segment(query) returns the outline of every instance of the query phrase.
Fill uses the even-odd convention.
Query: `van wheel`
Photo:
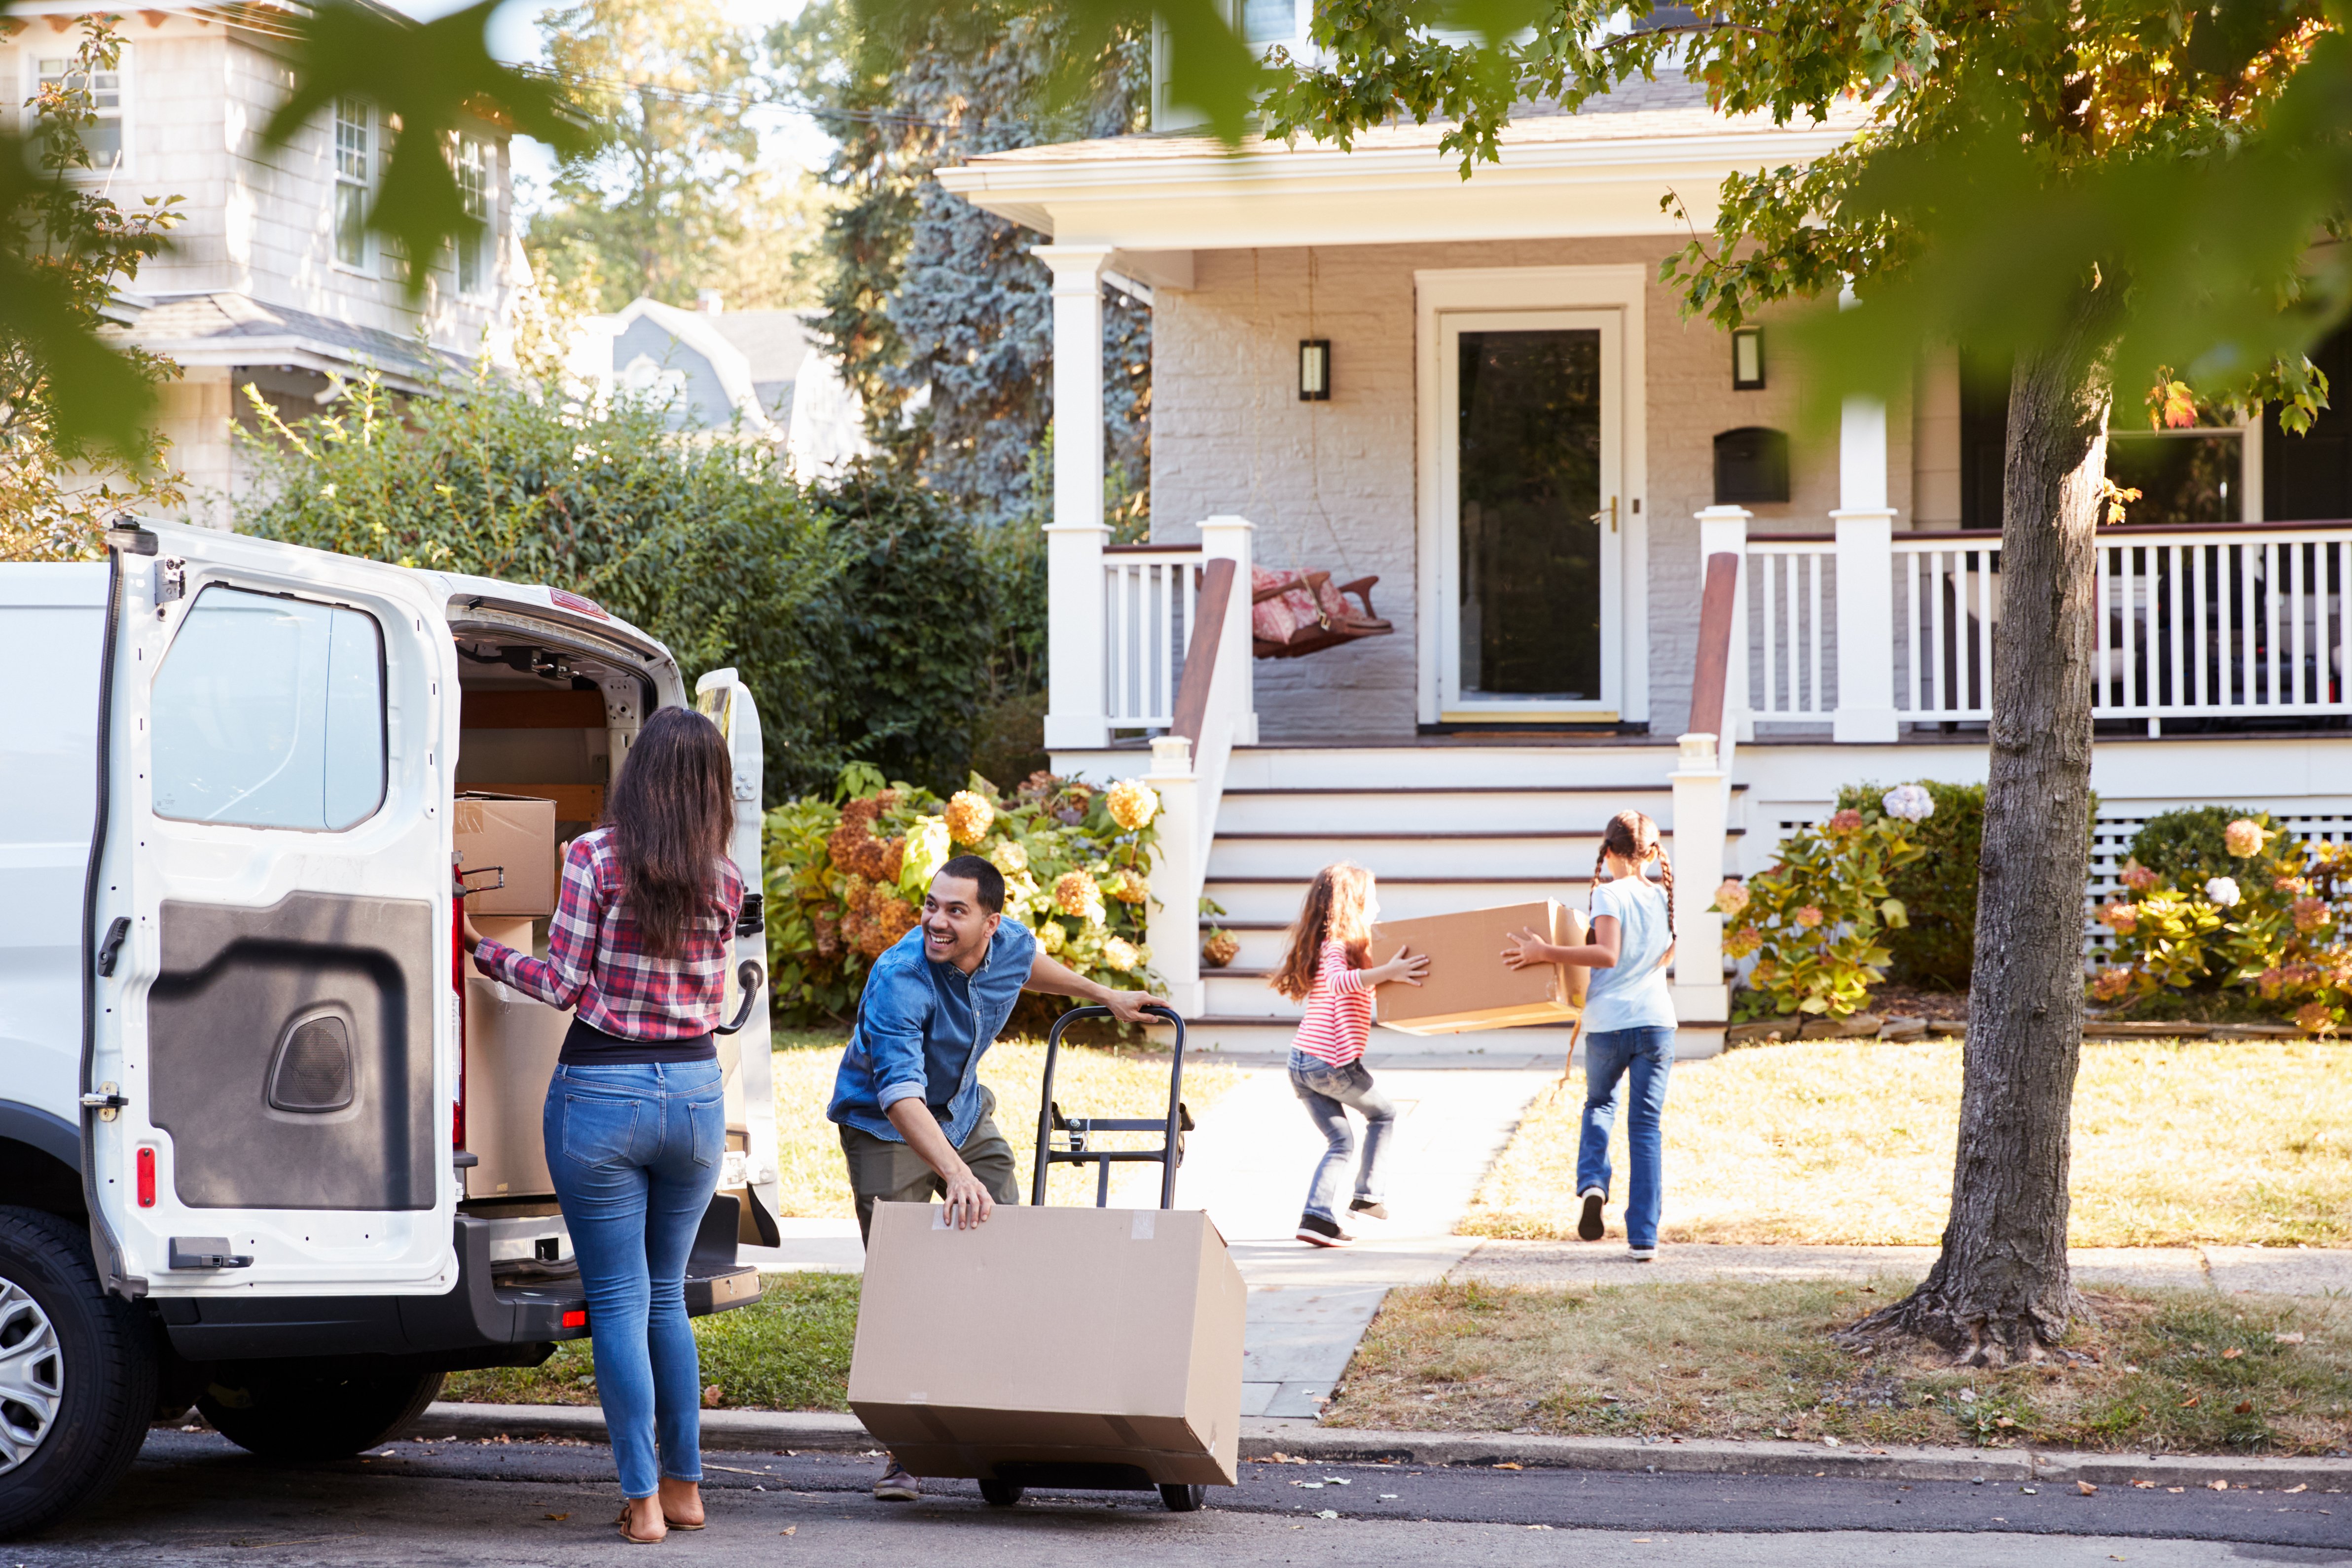
[[[1165,1508],[1168,1511],[1185,1512],[1201,1511],[1205,1505],[1206,1487],[1201,1484],[1161,1483],[1158,1488]]]
[[[373,1446],[417,1419],[438,1393],[446,1374],[369,1365],[361,1358],[317,1357],[221,1364],[211,1385],[199,1396],[196,1405],[207,1420],[231,1441],[257,1455],[279,1459],[341,1458]]]
[[[156,1396],[157,1364],[150,1329],[140,1308],[105,1292],[92,1260],[87,1231],[71,1222],[40,1211],[0,1207],[0,1538],[13,1539],[37,1531],[110,1487],[125,1473],[142,1446]]]

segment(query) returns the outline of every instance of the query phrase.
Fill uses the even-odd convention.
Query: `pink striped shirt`
[[[1293,1050],[1337,1068],[1357,1061],[1364,1054],[1372,1020],[1372,995],[1360,972],[1350,965],[1345,942],[1332,937],[1320,947],[1304,1017],[1293,1042]]]

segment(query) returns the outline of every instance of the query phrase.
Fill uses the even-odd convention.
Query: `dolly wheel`
[[[1201,1484],[1183,1484],[1163,1483],[1158,1488],[1167,1511],[1178,1512],[1199,1511],[1204,1507],[1206,1488]]]
[[[982,1479],[978,1482],[980,1491],[986,1502],[996,1507],[1009,1507],[1018,1504],[1024,1495],[1025,1488],[1018,1483],[998,1479]],[[1163,1493],[1170,1489],[1162,1488]]]

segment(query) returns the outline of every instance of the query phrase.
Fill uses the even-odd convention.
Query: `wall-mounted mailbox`
[[[1764,427],[1741,427],[1719,433],[1714,439],[1714,502],[1717,506],[1758,503],[1786,503],[1790,497],[1789,439],[1784,432]]]

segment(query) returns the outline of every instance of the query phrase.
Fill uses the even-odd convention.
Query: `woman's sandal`
[[[664,1513],[665,1522],[669,1529],[679,1531],[699,1531],[706,1528],[707,1521],[703,1522],[685,1523]]]
[[[625,1502],[615,1521],[622,1538],[632,1544],[659,1544],[667,1536],[646,1537],[634,1534],[629,1526],[630,1511]]]

